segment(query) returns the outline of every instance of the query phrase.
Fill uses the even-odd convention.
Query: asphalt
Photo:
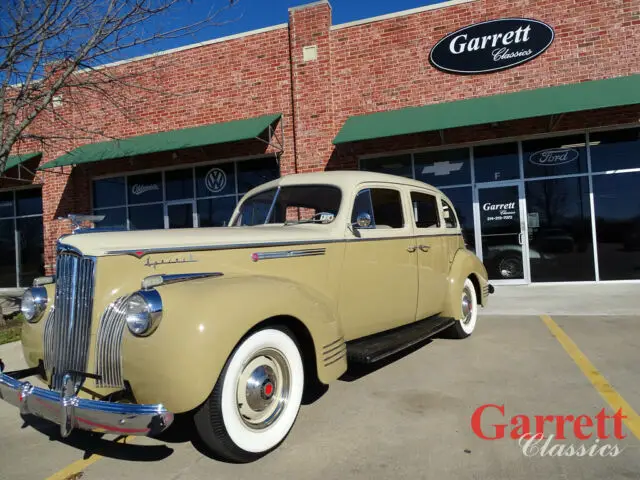
[[[64,441],[58,437],[57,428],[32,418],[21,418],[13,407],[0,403],[0,478],[14,479],[75,478],[92,479],[232,479],[281,478],[328,479],[356,478],[369,479],[403,478],[458,479],[640,479],[640,441],[626,425],[621,429],[626,438],[579,440],[569,425],[566,430],[566,440],[550,443],[589,447],[615,446],[622,451],[616,456],[557,456],[525,454],[519,442],[509,437],[489,441],[478,437],[471,428],[473,412],[485,404],[504,406],[504,416],[491,406],[480,420],[482,433],[489,436],[496,432],[494,424],[507,423],[514,415],[595,416],[604,409],[609,416],[615,412],[538,315],[498,315],[485,313],[480,317],[477,329],[471,337],[462,341],[437,338],[372,369],[353,369],[342,379],[315,394],[302,409],[293,430],[281,447],[261,460],[247,465],[225,464],[203,455],[188,418],[181,418],[162,439],[138,438],[127,444],[114,443],[112,435],[99,438],[77,431]],[[640,385],[636,369],[640,344],[640,316],[554,315],[553,320],[609,382],[611,390],[640,412]],[[0,347],[5,363],[20,361],[18,344]],[[545,434],[556,434],[551,423],[546,423]],[[607,424],[607,433],[613,436],[613,424]]]

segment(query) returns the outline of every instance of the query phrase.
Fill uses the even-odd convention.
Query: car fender
[[[458,319],[462,317],[461,298],[464,283],[467,278],[471,278],[476,288],[478,303],[483,306],[487,306],[488,288],[488,276],[486,268],[480,259],[472,252],[463,248],[459,248],[455,254],[447,278],[447,288],[445,306],[442,315]]]
[[[248,332],[267,319],[284,316],[299,320],[308,331],[313,342],[318,377],[322,383],[328,383],[346,371],[346,358],[332,357],[327,362],[326,346],[330,346],[331,356],[337,352],[333,349],[344,342],[339,322],[329,301],[318,292],[282,278],[260,276],[222,277],[196,280],[156,287],[162,298],[163,316],[156,331],[147,337],[136,337],[125,327],[122,349],[124,379],[130,383],[133,394],[139,403],[161,403],[173,413],[186,412],[200,405],[210,394],[228,358],[236,346]]]

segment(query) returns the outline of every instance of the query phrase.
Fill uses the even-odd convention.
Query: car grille
[[[121,297],[107,307],[101,318],[97,338],[97,345],[96,362],[97,368],[96,372],[99,377],[96,382],[98,387],[124,387],[121,353],[122,337],[126,321],[126,316],[124,307],[129,297]]]
[[[73,253],[61,251],[57,255],[55,301],[52,314],[48,317],[44,332],[44,364],[48,371],[53,373],[51,380],[51,388],[55,390],[61,390],[63,375],[69,371],[78,372],[86,372],[90,340],[94,284],[95,260]],[[82,380],[82,375],[73,375],[74,383],[80,384]]]

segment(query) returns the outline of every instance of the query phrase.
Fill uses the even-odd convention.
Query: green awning
[[[412,107],[352,117],[347,120],[332,143],[336,144],[431,131],[483,124],[602,108],[636,104],[640,103],[640,74],[634,75],[523,91],[428,105],[420,107]]]
[[[41,156],[42,152],[32,152],[34,153],[21,154],[17,155],[9,156],[5,165],[4,171],[6,171],[21,164],[37,157]],[[0,174],[4,173],[0,168]]]
[[[39,169],[46,169],[61,166],[74,165],[146,154],[162,152],[253,139],[258,137],[272,124],[281,118],[281,114],[273,114],[253,118],[226,122],[144,135],[133,137],[84,145],[44,165]]]

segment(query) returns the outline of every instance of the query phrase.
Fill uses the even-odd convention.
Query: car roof
[[[279,186],[289,186],[311,184],[331,184],[346,189],[352,188],[359,184],[367,182],[391,183],[436,191],[440,190],[427,183],[402,176],[375,172],[356,170],[335,170],[333,171],[328,171],[305,173],[289,174],[261,185],[259,189],[264,190]]]

